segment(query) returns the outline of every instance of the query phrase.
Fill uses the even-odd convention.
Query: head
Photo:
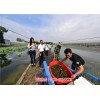
[[[61,45],[57,45],[58,48],[61,49]]]
[[[40,44],[43,44],[43,40],[40,40]]]
[[[71,58],[72,56],[72,50],[70,48],[66,48],[64,51],[66,58]]]
[[[30,44],[31,46],[33,42],[34,44],[34,38],[32,36],[30,39]]]

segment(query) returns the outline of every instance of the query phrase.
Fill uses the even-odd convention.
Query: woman
[[[30,39],[30,43],[28,45],[30,58],[31,60],[31,65],[33,66],[34,65],[35,67],[36,61],[36,44],[33,37],[31,38]]]

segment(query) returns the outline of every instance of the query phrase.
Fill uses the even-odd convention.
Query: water
[[[26,51],[24,51],[22,56],[17,56],[16,53],[10,54],[8,54],[4,55],[2,61],[3,59],[2,63],[4,62],[6,63],[2,64],[0,64],[0,84],[4,84],[2,85],[8,84],[6,85],[10,84],[9,85],[13,84],[17,84],[16,83],[22,74],[23,72],[29,64],[30,62],[29,54],[28,56]],[[4,58],[7,59],[6,62],[5,62]],[[7,57],[10,57],[8,60]]]
[[[20,57],[15,54],[17,53],[9,54],[4,55],[3,62],[6,60],[6,63],[4,64],[2,64],[2,67],[0,64],[0,84],[16,84],[16,83],[26,68],[29,64],[30,63],[30,59],[29,54],[28,56],[25,50],[24,53],[21,57],[20,55]],[[86,51],[88,50],[77,49],[79,48],[74,49],[76,48],[71,48],[73,52],[81,56],[85,61],[86,62],[84,68],[85,68],[85,72],[88,72],[100,78],[100,52],[92,51],[90,50]],[[63,58],[64,56],[64,49],[67,47],[62,47],[60,54]],[[69,60],[65,62],[69,67],[71,66],[71,62]],[[6,57],[12,58],[11,60],[7,60]]]
[[[84,64],[85,72],[88,72],[97,77],[100,78],[100,52],[93,51],[89,50],[88,51],[86,50],[82,50],[77,48],[75,49],[76,48],[71,48],[73,52],[81,56],[85,61],[85,66]],[[63,53],[66,47],[62,47],[60,54],[63,58],[64,57],[64,53]],[[71,66],[71,62],[69,60],[65,62],[69,65],[67,66]]]

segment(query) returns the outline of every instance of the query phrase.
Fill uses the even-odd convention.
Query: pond
[[[30,63],[30,59],[28,54],[27,56],[27,50],[24,50],[22,55],[17,56],[19,55],[15,52],[10,54],[9,53],[7,54],[0,54],[0,60],[1,58],[0,63],[0,84],[3,85],[7,84],[11,85],[12,84],[16,84],[16,83],[22,74],[23,72],[29,64]]]

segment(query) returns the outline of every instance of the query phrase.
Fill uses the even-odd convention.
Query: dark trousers
[[[45,50],[45,55],[48,56],[48,50]]]
[[[39,54],[39,65],[40,67],[43,63],[44,59],[44,52],[39,52],[41,53],[41,57]]]
[[[31,60],[31,64],[36,63],[36,50],[32,50],[34,51],[30,50],[30,54],[29,52]]]

